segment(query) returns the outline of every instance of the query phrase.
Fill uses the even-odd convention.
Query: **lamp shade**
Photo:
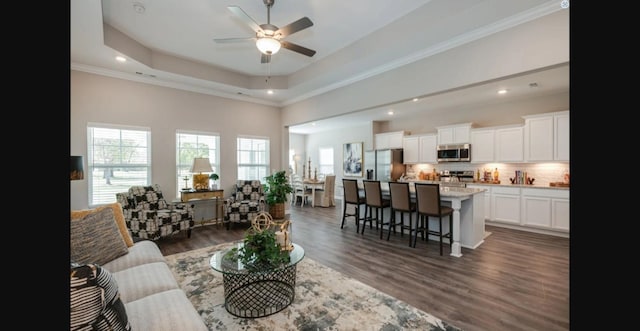
[[[281,46],[280,42],[270,37],[262,37],[257,40],[256,43],[257,48],[263,53],[269,55],[276,54],[279,50]]]
[[[70,156],[70,180],[80,180],[84,179],[83,162],[83,157],[81,156]]]
[[[191,170],[189,171],[192,173],[213,172],[213,170],[209,160],[209,158],[194,158]]]

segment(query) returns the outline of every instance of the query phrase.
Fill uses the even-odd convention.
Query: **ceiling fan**
[[[257,48],[261,51],[261,63],[269,63],[272,55],[278,52],[281,47],[311,57],[316,53],[316,51],[293,43],[282,40],[282,38],[312,26],[313,22],[308,17],[304,17],[293,22],[281,28],[270,23],[270,10],[276,0],[262,0],[267,8],[267,24],[259,24],[247,14],[239,6],[229,6],[227,7],[232,13],[251,27],[256,33],[256,37],[240,38],[231,38],[213,39],[217,43],[224,43],[243,42],[249,40],[255,40]]]

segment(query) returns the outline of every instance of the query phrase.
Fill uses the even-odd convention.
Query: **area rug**
[[[307,331],[330,330],[382,330],[386,331],[399,330],[461,330],[433,316],[313,260],[306,256],[297,266],[297,274],[294,303],[281,311],[266,317],[249,319],[236,317],[227,312],[224,306],[224,294],[222,274],[209,267],[209,259],[214,251],[231,247],[235,243],[228,243],[171,255],[165,257],[179,284],[202,317],[209,329],[230,331],[241,330],[296,330]]]

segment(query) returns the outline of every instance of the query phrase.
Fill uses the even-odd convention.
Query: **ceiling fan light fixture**
[[[256,43],[257,48],[264,54],[268,55],[272,55],[277,53],[281,47],[281,46],[280,42],[275,39],[268,37],[262,37],[257,40]]]

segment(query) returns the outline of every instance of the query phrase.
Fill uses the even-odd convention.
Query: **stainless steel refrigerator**
[[[366,151],[364,163],[365,175],[365,179],[374,179],[383,182],[395,181],[399,179],[401,175],[405,172],[405,166],[403,163],[403,149],[388,149],[384,150]]]

